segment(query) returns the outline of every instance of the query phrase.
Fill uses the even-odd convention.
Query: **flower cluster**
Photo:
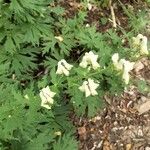
[[[91,50],[89,53],[85,53],[85,54],[82,59],[81,63],[78,65],[83,68],[87,68],[89,66],[95,70],[101,66],[97,63],[98,55],[95,55]],[[48,85],[45,89],[44,87],[40,92],[40,96],[42,101],[41,104],[41,106],[47,108],[47,109],[51,109],[51,104],[53,104],[53,98],[56,93],[52,92],[49,88]],[[94,82],[94,80],[89,78],[88,81],[84,81],[82,86],[79,87],[79,90],[83,92],[85,92],[85,96],[87,97],[91,95],[93,96],[98,94],[96,90],[98,88],[99,84]],[[67,61],[63,59],[58,62],[57,67],[56,74],[62,75],[69,76],[70,72],[69,72],[72,68],[74,66],[66,62]]]
[[[85,92],[85,96],[87,97],[91,95],[93,96],[98,95],[97,91],[95,90],[98,88],[99,84],[94,82],[94,80],[89,78],[88,81],[84,81],[82,85],[82,86],[79,87],[79,90],[83,92]]]
[[[58,62],[58,67],[56,73],[57,74],[63,74],[67,76],[69,76],[69,72],[73,66],[73,65],[68,64],[66,61],[67,60],[62,59],[62,60]]]
[[[123,68],[123,63],[124,59],[119,60],[119,55],[120,54],[117,53],[113,54],[112,59],[114,65],[118,70],[122,70]]]
[[[114,65],[117,70],[123,70],[123,74],[122,78],[124,79],[126,85],[127,84],[129,83],[130,76],[129,73],[133,68],[134,64],[134,62],[130,62],[124,59],[120,59],[119,61],[119,55],[120,54],[116,53],[112,56],[112,60]]]
[[[140,54],[142,55],[146,54],[147,56],[149,53],[147,46],[147,37],[142,35],[143,34],[138,34],[137,37],[133,37],[132,40],[133,38],[133,42],[132,46],[135,48],[140,50]]]
[[[134,63],[132,62],[130,62],[124,59],[120,59],[119,61],[119,54],[117,53],[115,53],[112,57],[113,64],[116,68],[117,70],[121,70],[123,71],[123,75],[122,77],[127,85],[129,82],[129,77],[130,79],[129,73],[133,68]],[[100,66],[98,62],[97,63],[98,55],[95,55],[91,50],[90,52],[86,52],[82,59],[80,64],[79,65],[80,67],[89,69],[90,70],[91,68],[95,70],[99,68]],[[85,93],[85,97],[93,96],[98,95],[97,91],[95,90],[99,87],[99,83],[96,83],[93,79],[89,78],[87,80],[83,81],[83,84],[78,88],[80,91]],[[40,92],[40,96],[42,101],[40,105],[48,109],[51,109],[51,105],[52,105],[54,101],[53,98],[56,93],[53,92],[49,89],[48,85],[45,89],[44,87]],[[70,71],[73,67],[74,66],[66,62],[67,61],[63,59],[58,62],[57,67],[56,74],[61,75],[69,76],[70,72]]]
[[[47,87],[42,89],[40,92],[40,97],[42,101],[41,104],[41,106],[47,108],[47,109],[51,109],[51,106],[54,102],[53,97],[54,97],[56,93],[52,92],[48,86]]]
[[[91,67],[95,70],[100,67],[100,66],[97,61],[98,57],[98,55],[96,55],[91,51],[88,53],[86,52],[82,59],[81,63],[78,65],[81,66],[83,68],[87,68],[88,65],[90,65],[90,67]]]
[[[98,55],[96,55],[91,51],[88,53],[86,52],[82,59],[81,63],[78,65],[83,68],[87,68],[89,66],[93,68],[95,70],[100,67],[100,66],[97,61],[98,57]],[[69,64],[66,62],[67,61],[63,59],[58,62],[58,66],[57,69],[56,74],[61,74],[59,75],[63,74],[67,76],[69,76],[69,72],[72,68],[74,66]]]

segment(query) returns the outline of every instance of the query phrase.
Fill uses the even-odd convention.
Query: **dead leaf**
[[[81,135],[86,133],[86,129],[83,125],[83,127],[79,127],[78,130],[78,134]]]
[[[85,140],[86,138],[86,129],[83,125],[83,127],[79,127],[78,129],[78,133],[80,137],[80,138]]]
[[[140,115],[150,110],[150,100],[148,100],[144,103],[136,106],[136,108],[138,111]]]
[[[134,69],[136,73],[140,73],[138,72],[144,68],[144,66],[142,62],[138,62],[134,65]]]
[[[131,144],[127,144],[126,146],[126,150],[131,150],[132,146]]]
[[[110,105],[111,105],[112,101],[110,97],[106,94],[104,97],[106,102]]]
[[[106,139],[103,144],[103,150],[110,150],[110,144]]]
[[[123,113],[127,113],[128,110],[124,108],[119,110],[123,112]]]

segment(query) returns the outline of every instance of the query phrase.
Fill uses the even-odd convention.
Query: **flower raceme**
[[[82,86],[79,87],[79,90],[83,92],[85,92],[85,96],[87,97],[91,95],[93,96],[98,95],[97,91],[95,90],[98,88],[99,84],[95,83],[94,80],[89,78],[88,81],[84,81],[82,85]]]
[[[134,63],[135,62],[130,62],[125,60],[123,64],[124,65],[123,78],[125,82],[125,84],[128,84],[129,82],[130,77],[129,72],[133,69]]]
[[[40,92],[40,97],[42,101],[41,102],[41,106],[47,108],[47,109],[51,109],[51,103],[52,105],[54,101],[53,98],[54,97],[56,93],[51,91],[49,87],[47,85],[47,87],[42,89]]]
[[[90,65],[90,67],[91,67],[95,70],[100,67],[100,66],[97,61],[98,57],[98,55],[96,55],[91,51],[88,53],[86,52],[82,59],[81,63],[78,65],[83,68],[87,68],[88,65]]]
[[[134,64],[134,62],[130,62],[124,59],[120,59],[120,62],[119,59],[119,55],[120,54],[116,53],[112,56],[112,59],[113,63],[117,70],[123,70],[123,74],[122,78],[124,79],[126,85],[127,84],[129,83],[130,76],[129,73],[133,68]]]
[[[56,74],[63,74],[67,76],[69,76],[69,72],[73,66],[73,65],[68,64],[66,61],[66,60],[63,59],[58,62],[58,66],[57,69]]]
[[[138,34],[137,37],[134,37],[132,38],[133,42],[133,47],[137,49],[139,49],[141,54],[145,54],[148,55],[149,54],[147,46],[147,37],[142,35],[143,34]]]
[[[119,55],[120,54],[117,53],[113,54],[112,59],[114,65],[118,70],[122,70],[123,68],[123,63],[122,58],[119,62]]]

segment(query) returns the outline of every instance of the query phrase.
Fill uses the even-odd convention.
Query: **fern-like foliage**
[[[19,87],[9,84],[5,85],[1,85],[0,88],[0,115],[1,113],[0,120],[0,144],[6,148],[8,149],[12,149],[16,150],[18,149],[27,150],[25,149],[32,150],[39,149],[41,150],[52,149],[52,143],[54,143],[56,137],[55,132],[59,131],[63,133],[64,132],[69,133],[73,128],[73,126],[69,123],[67,115],[68,113],[68,108],[64,107],[59,107],[54,109],[54,114],[50,111],[43,109],[41,109],[40,105],[40,101],[39,97],[34,95],[35,92],[34,92],[32,87],[27,89],[22,92],[18,92]],[[28,99],[23,96],[24,94],[28,94]],[[65,148],[68,145],[63,143]],[[70,137],[66,136],[68,137],[66,141],[67,142]],[[74,144],[73,148],[77,146],[75,145]],[[64,136],[63,141],[65,140]],[[76,142],[72,140],[74,143]],[[73,145],[68,144],[71,146]]]
[[[60,137],[59,139],[53,146],[53,150],[77,150],[78,148],[77,142],[72,138],[70,134],[68,134],[64,135],[61,139]]]
[[[18,53],[17,52],[13,54],[11,54],[7,52],[0,52],[0,63],[5,65],[9,66],[9,74],[14,74],[18,77],[25,73],[26,74],[32,72],[32,70],[36,69],[37,67],[36,63],[35,63],[37,59],[36,56],[36,55],[38,52],[36,49],[29,47],[28,48],[22,49],[22,51]]]

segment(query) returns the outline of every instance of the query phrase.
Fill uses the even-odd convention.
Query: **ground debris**
[[[142,104],[138,105],[136,105],[136,109],[137,109],[140,115],[150,110],[150,99],[147,100],[147,101]]]

